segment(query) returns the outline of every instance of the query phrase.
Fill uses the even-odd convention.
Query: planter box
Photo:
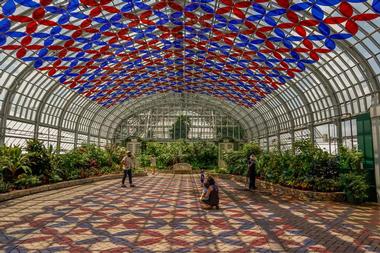
[[[341,202],[345,201],[345,194],[342,192],[318,192],[301,190],[282,186],[280,185],[257,179],[256,180],[256,187],[260,190],[265,190],[270,192],[274,195],[292,197],[299,200],[308,201],[330,201]],[[234,175],[222,174],[212,174],[213,176],[218,177],[224,179],[228,179],[243,183],[247,182],[246,181],[246,177]]]
[[[33,194],[47,191],[60,189],[79,185],[97,182],[100,181],[116,179],[120,179],[122,178],[122,174],[109,174],[111,175],[107,175],[95,177],[80,179],[73,180],[67,181],[51,184],[39,186],[21,190],[17,190],[6,193],[4,193],[0,194],[0,202],[1,202],[21,197]],[[132,176],[137,177],[147,176],[147,174],[145,173],[137,173]]]

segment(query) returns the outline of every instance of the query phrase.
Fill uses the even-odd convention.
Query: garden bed
[[[75,186],[92,183],[106,180],[117,179],[121,179],[122,174],[109,174],[111,175],[106,175],[94,177],[73,180],[67,181],[51,184],[34,187],[20,190],[16,190],[9,192],[0,194],[0,202],[1,202],[21,197],[38,193],[52,190],[56,190],[69,187]],[[137,177],[147,176],[147,173],[141,172],[142,173],[137,173],[132,176]]]
[[[257,179],[256,184],[258,190],[270,191],[273,195],[282,196],[292,197],[299,200],[306,201],[330,201],[341,202],[345,201],[345,194],[342,192],[318,192],[301,190],[283,186],[265,181]],[[247,182],[246,181],[246,177],[234,175],[224,174],[212,174],[213,176],[225,179],[228,179],[243,183]]]

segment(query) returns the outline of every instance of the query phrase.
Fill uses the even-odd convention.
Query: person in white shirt
[[[125,182],[126,177],[128,176],[130,187],[134,187],[133,183],[132,182],[132,169],[134,168],[135,164],[133,157],[130,151],[127,151],[127,152],[126,156],[124,156],[121,162],[123,167],[124,173],[122,181],[122,187],[126,187]]]
[[[153,154],[150,158],[150,164],[152,172],[152,174],[153,176],[156,172],[156,158]]]

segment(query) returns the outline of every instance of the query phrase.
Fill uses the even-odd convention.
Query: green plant
[[[22,189],[27,188],[41,184],[41,181],[38,176],[26,174],[21,174],[23,175],[18,176],[17,180],[15,182],[16,187]]]
[[[244,144],[242,150],[247,159],[248,159],[251,154],[255,154],[253,155],[258,156],[262,153],[260,146],[256,143],[251,142],[253,143],[248,143]]]
[[[100,169],[100,173],[103,175],[108,174],[112,174],[114,172],[114,168],[110,167],[103,167]]]
[[[126,148],[115,145],[107,145],[105,148],[106,153],[109,160],[109,163],[114,164],[120,164],[122,159],[126,152]]]
[[[4,193],[8,192],[11,188],[11,184],[3,181],[4,180],[0,180],[0,193]]]
[[[31,169],[33,175],[40,176],[42,177],[42,181],[46,183],[46,181],[47,183],[49,178],[49,174],[51,170],[51,164],[49,151],[52,152],[52,147],[50,151],[46,148],[42,141],[36,140],[37,139],[27,140],[26,150],[27,152],[28,163]]]
[[[77,149],[72,150],[60,156],[60,161],[58,170],[59,172],[59,176],[64,180],[69,180],[76,179],[80,177],[81,170],[85,168],[86,164],[86,161],[81,152]]]
[[[361,173],[361,163],[363,159],[363,153],[359,151],[355,150],[351,150],[343,146],[342,145],[339,149],[339,154],[338,158],[339,162],[339,167],[341,172],[346,173],[352,171],[354,172]]]
[[[21,148],[17,146],[10,147],[2,146],[0,153],[0,170],[2,177],[5,182],[13,182],[20,175],[26,173],[31,173],[31,170],[28,164],[29,161],[26,155],[22,154]]]
[[[323,192],[335,192],[339,191],[341,187],[340,186],[339,180],[334,179],[322,178],[315,178],[311,180],[309,184],[311,189],[312,188],[314,191]]]
[[[133,174],[144,174],[145,173],[145,169],[143,168],[136,168],[134,169],[133,170]]]
[[[233,174],[242,175],[246,175],[246,174],[248,170],[248,159],[251,154],[256,154],[254,155],[258,156],[263,153],[262,152],[262,151],[258,144],[254,143],[246,143],[248,144],[244,144],[241,150],[229,152],[223,155],[223,160],[226,162],[229,173]]]
[[[149,167],[150,165],[150,156],[147,154],[139,154],[137,157],[138,162],[139,160],[139,165],[142,167]]]
[[[368,192],[369,187],[365,180],[364,176],[355,174],[356,173],[351,172],[350,173],[342,174],[340,177],[340,181],[341,187],[345,193],[348,201],[356,204],[363,203],[368,197]]]
[[[246,175],[248,168],[247,159],[245,153],[241,151],[234,151],[224,154],[223,159],[226,162],[228,171],[230,174],[245,175]]]
[[[220,174],[229,174],[229,171],[225,168],[218,168],[218,167],[214,169],[214,172]]]
[[[52,173],[49,175],[49,182],[50,182],[54,183],[63,181],[63,180],[58,174]]]
[[[188,148],[184,151],[188,153],[185,157],[185,162],[191,164],[193,168],[197,168],[208,169],[213,168],[217,166],[218,156],[218,151],[217,147],[214,143],[206,142],[194,142],[196,143],[192,143],[188,144]]]

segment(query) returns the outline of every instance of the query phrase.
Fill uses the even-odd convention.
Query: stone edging
[[[43,185],[26,189],[21,190],[17,190],[5,193],[1,193],[0,196],[0,202],[1,202],[29,195],[38,193],[52,190],[56,190],[69,187],[74,186],[85,184],[92,183],[105,180],[118,179],[122,177],[122,174],[109,174],[111,175],[106,175],[95,177],[80,179],[73,180],[55,183],[53,184]],[[140,177],[147,176],[147,173],[137,173],[132,176],[136,177]]]
[[[318,192],[301,190],[282,186],[280,185],[257,179],[256,180],[256,185],[259,190],[266,190],[270,191],[273,195],[286,196],[293,197],[299,200],[306,201],[328,201],[343,202],[346,198],[344,192]],[[238,182],[245,183],[247,178],[243,176],[232,175],[226,174],[216,174],[214,173],[210,175],[221,178],[233,180]]]

